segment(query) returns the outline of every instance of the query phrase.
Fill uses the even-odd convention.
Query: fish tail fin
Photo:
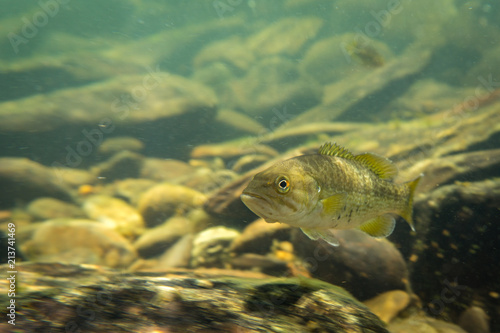
[[[407,201],[406,205],[400,213],[399,215],[405,219],[408,223],[413,231],[415,231],[415,229],[412,216],[413,212],[413,208],[414,194],[415,190],[417,187],[419,182],[423,176],[423,174],[421,174],[413,180],[408,182],[404,184],[409,190],[408,198]]]

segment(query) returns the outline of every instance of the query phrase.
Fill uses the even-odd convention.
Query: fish
[[[340,243],[331,230],[358,229],[375,238],[389,237],[395,227],[394,215],[398,215],[405,219],[413,231],[415,230],[412,217],[414,193],[423,174],[411,181],[404,183],[395,183],[394,179],[398,173],[398,169],[389,159],[374,153],[364,153],[355,155],[345,148],[335,143],[326,143],[319,148],[318,153],[299,156],[278,162],[267,169],[255,175],[243,191],[240,197],[242,201],[249,209],[269,223],[280,222],[299,228],[312,240],[322,239],[334,247]]]
[[[344,46],[344,48],[351,57],[352,57],[365,66],[374,68],[383,66],[385,63],[383,56],[378,52],[376,48],[371,45],[367,43],[362,43],[356,40]]]

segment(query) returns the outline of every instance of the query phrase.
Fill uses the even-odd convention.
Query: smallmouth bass
[[[326,143],[319,150],[317,154],[299,156],[278,163],[255,175],[241,195],[241,200],[250,210],[270,223],[279,222],[300,228],[309,238],[316,240],[320,238],[334,246],[338,246],[339,242],[329,230],[334,229],[350,229],[357,228],[374,237],[388,237],[393,231],[395,226],[394,213],[406,219],[413,231],[412,208],[414,192],[422,175],[407,183],[397,184],[392,181],[398,172],[396,166],[388,159],[373,153],[354,155],[346,149],[336,144]]]

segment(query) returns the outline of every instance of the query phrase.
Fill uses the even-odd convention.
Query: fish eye
[[[277,189],[280,193],[284,193],[283,194],[288,192],[290,188],[290,182],[287,177],[283,176],[279,176],[276,180]]]

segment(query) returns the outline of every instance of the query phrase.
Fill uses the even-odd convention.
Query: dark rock
[[[458,322],[461,328],[465,330],[468,333],[490,333],[489,324],[489,317],[483,309],[477,306],[471,306],[464,311],[460,316]]]
[[[206,199],[205,195],[197,191],[181,185],[176,185],[164,183],[151,188],[141,196],[138,204],[138,208],[148,227],[156,226],[162,223],[168,218],[176,214],[201,206]]]
[[[183,236],[187,234],[196,232],[197,231],[194,224],[188,219],[181,217],[172,217],[162,224],[153,228],[148,229],[135,241],[134,246],[141,257],[148,258],[153,257],[161,254]]]
[[[408,270],[404,259],[394,245],[385,239],[376,239],[358,230],[335,230],[335,236],[339,239],[340,246],[334,247],[322,241],[312,241],[296,228],[296,238],[293,242],[297,255],[308,264],[312,276],[347,289],[358,299],[365,300],[387,291],[394,290],[406,290],[408,286]]]
[[[72,197],[69,189],[58,176],[54,168],[49,168],[30,160],[23,158],[0,158],[0,188],[9,190],[0,192],[0,207],[4,208],[13,206],[18,201],[23,202],[27,202],[39,197],[51,197],[66,201],[72,201]]]
[[[498,204],[500,200],[500,182],[491,179],[472,183],[462,182],[440,187],[415,203],[415,219],[417,227],[417,235],[415,240],[404,244],[411,249],[413,259],[410,263],[411,278],[414,291],[425,303],[431,313],[461,313],[463,309],[460,304],[472,302],[478,293],[488,299],[487,292],[500,290],[498,277],[500,273],[497,263],[500,259],[499,243],[500,225],[491,222],[500,219]],[[454,292],[448,299],[461,301],[443,303],[441,294],[450,292]],[[491,304],[491,312],[496,307]]]
[[[235,239],[232,243],[230,249],[234,254],[251,253],[264,255],[270,252],[274,240],[291,240],[291,227],[285,224],[277,223],[267,223],[262,219],[258,219],[247,226],[243,231],[240,236]]]
[[[163,330],[182,332],[202,331],[207,332],[262,331],[303,332],[309,331],[346,333],[351,332],[376,333],[388,333],[381,321],[364,306],[342,289],[317,280],[302,278],[278,279],[255,273],[243,275],[235,271],[182,271],[147,273],[125,274],[100,267],[54,264],[32,264],[18,264],[17,269],[22,276],[23,296],[16,299],[16,309],[30,309],[16,312],[16,326],[26,331],[40,331],[81,330],[87,332],[129,332]],[[1,298],[1,315],[5,317],[9,300],[5,293]],[[0,329],[5,330],[13,328],[3,320]],[[2,289],[7,289],[7,279],[0,282]]]
[[[143,160],[143,156],[129,151],[122,151],[117,153],[105,162],[102,163],[92,168],[91,171],[97,177],[106,181],[112,181],[117,179],[134,178],[138,178],[142,167]]]

